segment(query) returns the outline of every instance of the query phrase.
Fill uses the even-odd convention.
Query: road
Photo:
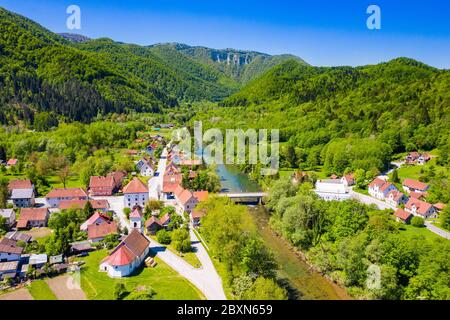
[[[435,226],[430,222],[425,221],[425,226],[432,232],[440,236],[449,240],[450,240],[450,233]]]
[[[167,150],[165,147],[164,149],[161,156],[162,156],[158,163],[158,167],[157,172],[160,174],[156,177],[152,177],[148,182],[149,192],[149,199],[156,199],[160,200],[160,192],[162,191],[163,179],[167,163]]]
[[[370,205],[375,204],[379,209],[383,210],[387,209],[391,209],[395,210],[396,208],[392,206],[391,206],[385,202],[377,199],[370,196],[366,195],[356,192],[351,189],[350,188],[350,193],[351,197],[367,205]]]

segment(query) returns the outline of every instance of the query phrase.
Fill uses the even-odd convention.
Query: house
[[[64,258],[63,254],[59,254],[61,255],[50,256],[49,258],[49,262],[51,265],[64,263]]]
[[[80,231],[88,231],[88,227],[91,225],[99,225],[105,223],[107,223],[111,221],[109,217],[100,212],[95,212],[91,217],[80,226]]]
[[[6,226],[9,228],[13,226],[16,220],[16,216],[14,210],[12,209],[0,209],[0,216],[4,218]]]
[[[155,235],[159,230],[163,229],[163,226],[159,219],[153,216],[152,215],[145,223],[145,227],[147,231],[147,233],[151,235]]]
[[[194,190],[193,195],[197,200],[197,202],[204,202],[208,200],[209,196],[209,192],[207,191],[195,191]]]
[[[415,192],[423,193],[425,192],[429,189],[429,185],[419,181],[411,179],[405,179],[403,183],[403,189],[408,192],[406,193]]]
[[[350,194],[344,184],[340,179],[326,179],[324,180],[318,180],[316,183],[315,193],[322,199],[328,201],[343,201],[350,198]]]
[[[406,164],[413,165],[417,164],[419,165],[423,165],[429,161],[430,161],[431,157],[428,153],[420,154],[422,153],[416,152],[410,152],[405,158],[405,160]]]
[[[155,167],[152,161],[145,158],[141,158],[137,163],[136,166],[141,176],[150,177],[148,176],[153,176],[155,171]]]
[[[16,231],[11,231],[6,234],[5,237],[6,238],[16,241],[22,241],[25,243],[29,243],[32,239],[32,237],[30,235]]]
[[[113,177],[115,185],[114,191],[117,192],[121,189],[123,181],[127,176],[127,172],[123,171],[114,171],[116,172],[112,172],[107,175],[109,177]]]
[[[149,246],[150,242],[142,233],[135,229],[132,229],[130,233],[100,264],[100,271],[107,272],[111,278],[119,278],[129,276],[138,268],[139,268],[147,256],[149,251]]]
[[[78,254],[91,251],[93,248],[91,242],[86,240],[87,241],[82,241],[74,242],[70,244],[71,246],[70,250],[72,254]]]
[[[372,196],[376,198],[381,200],[385,200],[389,193],[390,192],[395,190],[399,190],[391,183],[379,178],[376,178],[369,184],[368,189],[368,193]]]
[[[8,189],[11,195],[10,197],[13,202],[14,208],[23,208],[30,207],[34,206],[35,202],[35,193],[34,186],[29,179],[23,180],[11,180],[8,186]]]
[[[163,191],[162,189],[163,196],[166,200],[170,200],[175,198],[174,194],[176,189],[181,185],[183,179],[182,174],[178,174],[170,175],[165,174],[163,178]]]
[[[180,206],[183,210],[184,211],[189,213],[194,209],[198,202],[198,201],[194,196],[189,190],[185,189],[179,185],[175,190],[174,193],[178,206]]]
[[[202,165],[202,160],[200,159],[183,159],[185,160],[181,160],[179,164],[182,166],[190,166],[188,167],[198,166]]]
[[[34,189],[34,187],[32,183],[29,179],[26,179],[22,180],[11,180],[8,185],[8,188],[9,192],[12,192],[12,190],[17,189]]]
[[[9,261],[7,262],[1,262],[0,265],[0,279],[9,278],[13,278],[15,277],[19,267],[19,261]]]
[[[406,211],[402,209],[397,209],[394,214],[397,222],[402,222],[406,224],[409,224],[413,216],[411,213]]]
[[[417,164],[420,165],[424,165],[429,161],[431,160],[431,156],[428,154],[427,153],[420,155],[420,156],[417,160]]]
[[[116,185],[116,184],[113,177],[111,176],[106,177],[96,176],[91,176],[90,179],[89,188],[89,192],[90,196],[112,196],[114,192]]]
[[[96,224],[92,224],[88,226],[87,230],[88,236],[88,240],[94,243],[102,241],[106,236],[113,234],[117,234],[117,229],[118,231],[117,224],[113,221],[108,221],[108,222]]]
[[[194,210],[191,214],[191,222],[194,227],[196,227],[200,226],[200,222],[201,218],[202,218],[206,215],[206,211],[202,210]]]
[[[389,192],[385,200],[388,204],[394,207],[398,207],[399,205],[404,204],[408,201],[408,197],[403,193],[397,190],[393,190]]]
[[[8,167],[12,167],[18,164],[18,159],[9,159],[7,162],[6,166]]]
[[[426,218],[435,217],[436,213],[435,209],[434,209],[433,205],[430,204],[426,202],[413,198],[409,198],[409,199],[405,206],[405,210],[415,216],[420,216],[426,219]]]
[[[47,194],[45,198],[50,207],[55,208],[59,207],[60,202],[66,200],[88,200],[88,196],[86,192],[86,191],[81,188],[57,188],[52,190],[49,194]]]
[[[343,183],[345,187],[349,187],[354,185],[355,183],[354,174],[346,174],[348,175],[344,175],[341,179],[342,184]]]
[[[144,184],[141,180],[135,177],[128,185],[123,188],[124,198],[124,206],[129,208],[133,208],[136,206],[145,207],[145,205],[149,199],[149,191],[148,186]]]
[[[26,208],[33,207],[35,203],[35,198],[34,189],[13,189],[11,193],[11,197],[10,197],[13,202],[14,208]]]
[[[130,224],[132,229],[136,229],[142,232],[143,232],[144,226],[144,215],[140,206],[135,206],[129,216]]]
[[[440,213],[441,211],[445,209],[446,205],[443,203],[437,203],[433,205],[433,206],[436,211],[436,212]]]
[[[168,228],[171,221],[171,215],[168,213],[166,213],[160,220],[160,222],[163,228]]]
[[[136,150],[127,150],[126,153],[127,155],[132,156],[136,156],[140,153]]]
[[[4,238],[0,240],[0,262],[17,261],[19,261],[24,248],[17,246],[17,241],[11,239],[5,238]]]
[[[425,199],[427,195],[426,191],[425,193],[418,192],[412,191],[409,194],[410,197],[413,198],[420,200],[425,200]]]
[[[46,208],[21,208],[19,219],[17,223],[17,229],[29,229],[37,227],[46,227],[48,223],[49,215],[49,210]]]
[[[309,178],[308,175],[308,173],[303,171],[295,171],[291,176],[291,180],[292,184],[296,185],[300,183],[302,183]]]
[[[104,213],[108,212],[110,208],[108,200],[88,200],[90,201],[84,200],[64,200],[59,203],[59,209],[62,210],[68,210],[72,209],[77,210],[83,210],[89,201],[91,205],[94,210],[103,212]]]
[[[31,254],[29,260],[29,265],[37,269],[39,269],[43,267],[47,262],[48,261],[48,257],[47,254]]]

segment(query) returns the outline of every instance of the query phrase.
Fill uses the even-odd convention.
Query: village
[[[366,194],[354,191],[355,183],[355,174],[349,173],[340,178],[334,174],[328,179],[322,179],[317,181],[315,191],[318,196],[323,199],[329,201],[334,200],[341,201],[353,198],[367,204],[372,204],[383,210],[390,209],[394,211],[395,219],[399,222],[410,225],[414,217],[417,217],[414,224],[420,227],[425,226],[432,232],[446,239],[450,239],[450,233],[433,225],[430,220],[436,219],[445,207],[444,203],[431,203],[427,202],[427,191],[431,188],[429,184],[414,179],[406,178],[400,183],[389,182],[389,175],[381,175],[370,181],[367,187]],[[427,163],[431,159],[429,154],[422,154],[418,152],[411,152],[406,155],[404,160],[401,164],[409,166],[422,166]]]
[[[12,290],[34,280],[62,274],[78,272],[83,268],[83,259],[96,250],[106,248],[110,249],[107,256],[96,266],[97,270],[114,279],[134,276],[142,268],[153,268],[157,265],[156,256],[189,281],[208,299],[225,299],[221,281],[206,250],[194,229],[200,225],[201,218],[207,213],[203,210],[196,210],[197,205],[207,200],[210,193],[206,190],[183,188],[199,176],[199,170],[204,169],[201,162],[185,159],[183,153],[157,133],[135,141],[148,146],[142,150],[127,150],[126,154],[134,160],[136,166],[133,172],[117,171],[109,173],[105,176],[90,176],[89,189],[77,188],[54,188],[42,198],[37,198],[34,185],[29,179],[13,180],[9,183],[9,208],[0,209],[0,213],[7,223],[8,231],[0,241],[0,267],[1,289]],[[58,235],[59,229],[51,230],[51,219],[65,212],[78,212],[86,215],[86,220],[80,223],[77,242],[71,239],[69,250],[50,256],[45,253],[29,250],[37,240],[33,237],[41,230]],[[7,166],[15,166],[14,161],[8,161]]]

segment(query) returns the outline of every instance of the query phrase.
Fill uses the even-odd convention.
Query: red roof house
[[[111,220],[109,217],[100,212],[95,212],[93,215],[80,226],[80,230],[83,231],[87,231],[89,226],[92,225],[97,224],[97,225],[110,222]]]
[[[66,200],[88,200],[88,196],[86,192],[86,191],[81,188],[56,188],[51,191],[45,196],[46,200],[51,207],[55,208],[59,207],[60,202]]]
[[[46,227],[48,222],[49,216],[49,212],[47,208],[22,208],[20,212],[20,216],[17,223],[17,228],[22,229],[38,227]]]
[[[87,231],[88,233],[88,239],[92,242],[97,242],[101,241],[107,236],[111,234],[116,234],[117,232],[117,224],[113,221],[109,221],[107,222],[98,224],[94,224],[88,225]]]
[[[435,211],[434,206],[426,202],[413,198],[409,198],[409,199],[405,206],[405,210],[416,216],[421,216],[425,218],[429,218],[435,214]]]
[[[111,176],[105,177],[97,176],[93,176],[90,178],[89,191],[91,196],[112,196],[113,193],[116,186],[116,184],[113,177]]]
[[[413,216],[412,214],[402,209],[398,209],[395,211],[395,215],[396,219],[398,222],[409,223],[411,219]]]
[[[419,181],[411,179],[405,179],[403,183],[403,187],[408,193],[413,192],[425,192],[429,189],[429,185]]]

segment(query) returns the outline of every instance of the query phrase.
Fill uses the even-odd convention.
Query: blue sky
[[[0,0],[0,6],[28,17],[55,32],[66,32],[66,8],[73,4],[80,6],[82,14],[82,29],[76,32],[93,38],[106,37],[119,41],[144,45],[162,42],[178,42],[194,45],[202,45],[215,48],[231,48],[253,50],[274,54],[289,53],[297,55],[314,65],[328,66],[333,65],[357,65],[372,64],[402,56],[411,57],[437,67],[450,69],[450,0],[334,0],[269,0],[263,1],[247,0],[209,1],[199,0],[17,0]],[[366,9],[371,3],[381,7],[382,30],[368,30],[366,26]]]

